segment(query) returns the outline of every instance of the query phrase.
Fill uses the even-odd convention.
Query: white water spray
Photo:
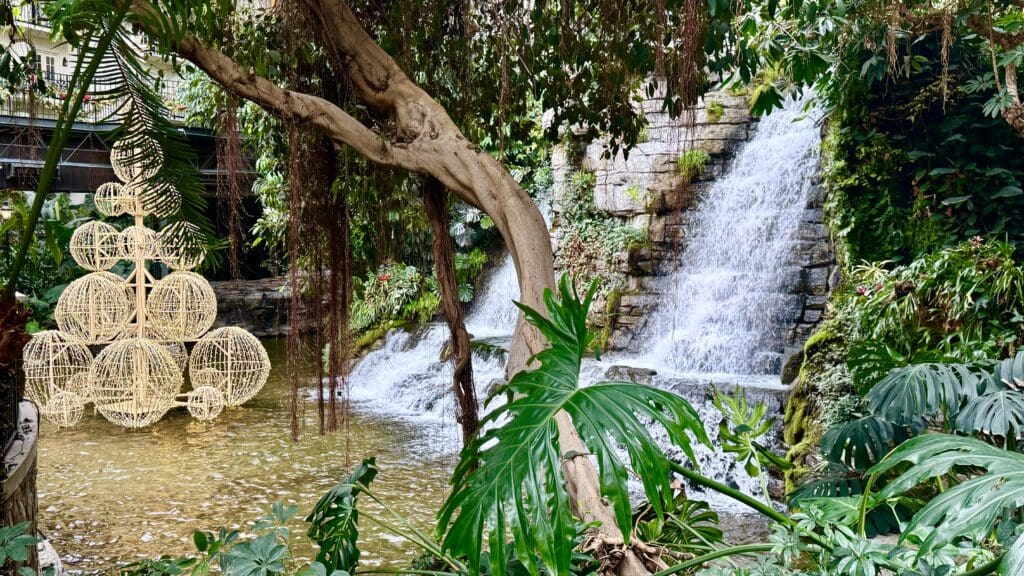
[[[799,312],[799,298],[785,291],[786,285],[799,278],[799,266],[794,262],[797,229],[814,186],[813,180],[818,165],[820,137],[815,114],[799,120],[804,102],[789,100],[784,109],[773,112],[760,122],[750,141],[743,146],[725,174],[714,182],[691,217],[677,271],[667,279],[661,304],[641,334],[638,363],[665,373],[711,373],[756,374],[777,373],[782,347],[784,326],[791,324],[794,311]]]

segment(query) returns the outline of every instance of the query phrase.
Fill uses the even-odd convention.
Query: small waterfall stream
[[[693,212],[677,271],[665,279],[663,304],[655,311],[640,336],[638,350],[584,362],[581,379],[586,385],[603,379],[631,379],[672,391],[684,397],[696,408],[714,441],[720,416],[710,400],[713,387],[728,391],[739,385],[753,402],[766,402],[770,414],[780,414],[785,391],[776,375],[782,348],[782,333],[796,298],[785,289],[801,272],[793,260],[797,229],[813,187],[820,141],[815,114],[802,118],[804,102],[791,100],[780,110],[763,119],[723,175],[713,184]],[[350,375],[350,396],[357,404],[386,413],[442,423],[447,441],[441,451],[458,447],[454,400],[451,393],[452,363],[440,360],[448,339],[447,326],[436,322],[413,332],[398,330],[389,333],[382,347],[365,355]],[[508,254],[489,277],[466,321],[473,339],[507,348],[519,312],[511,302],[519,296],[514,264]],[[760,494],[759,481],[749,478],[732,457],[721,450],[695,447],[701,472],[751,494]],[[473,369],[480,398],[494,380],[504,377],[505,356],[474,353]],[[719,510],[738,512],[737,504],[715,494],[702,494],[690,488],[691,495],[708,499]]]
[[[802,113],[803,101],[789,100],[783,110],[776,111],[762,120],[748,143],[742,147],[727,172],[712,185],[690,222],[677,271],[666,280],[664,302],[641,333],[639,363],[665,373],[778,374],[782,350],[782,330],[792,324],[800,307],[800,299],[785,289],[799,279],[800,269],[793,260],[797,229],[814,185],[814,176],[818,166],[820,137],[814,114],[795,122]]]
[[[349,398],[363,406],[393,415],[446,422],[452,434],[458,433],[454,421],[455,407],[452,389],[453,365],[441,358],[448,344],[449,332],[446,323],[430,323],[416,331],[394,330],[389,333],[381,347],[368,353],[355,367],[349,377]],[[493,344],[494,353],[474,352],[473,361],[474,380],[481,399],[493,380],[504,378],[505,356],[497,351],[506,348],[515,328],[518,310],[513,303],[519,296],[515,268],[511,256],[506,254],[484,283],[466,320],[467,328],[474,340]],[[460,446],[456,440],[451,447]]]

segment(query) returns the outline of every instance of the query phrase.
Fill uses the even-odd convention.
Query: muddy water
[[[454,459],[440,444],[451,441],[453,422],[400,420],[353,407],[348,434],[317,436],[315,405],[307,404],[304,417],[306,428],[298,444],[289,439],[289,395],[283,341],[267,341],[273,367],[267,386],[246,406],[223,413],[214,423],[198,423],[181,410],[170,413],[158,424],[140,431],[127,431],[110,424],[89,410],[81,423],[70,431],[44,426],[39,455],[39,504],[41,529],[52,540],[68,568],[86,574],[103,573],[127,561],[164,554],[177,555],[192,552],[191,535],[197,529],[211,530],[223,526],[245,530],[249,521],[267,514],[273,502],[298,505],[300,513],[293,523],[297,534],[305,531],[301,519],[325,490],[347,475],[348,464],[375,454],[381,471],[373,487],[377,493],[409,517],[420,529],[431,530],[434,513],[447,494],[446,480]],[[404,566],[416,553],[407,543],[364,521],[362,543],[365,564],[393,567]],[[312,550],[298,537],[295,555],[308,558]]]

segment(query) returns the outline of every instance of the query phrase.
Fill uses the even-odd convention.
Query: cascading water
[[[798,120],[805,102],[791,99],[784,108],[766,116],[759,124],[751,140],[742,147],[728,171],[711,186],[689,224],[677,272],[668,278],[662,305],[651,318],[640,337],[642,355],[637,362],[663,373],[777,374],[782,350],[782,330],[795,319],[790,317],[800,304],[784,288],[800,274],[793,262],[796,232],[812,189],[818,162],[820,137],[814,114]]]
[[[368,353],[355,367],[349,377],[350,399],[368,408],[384,411],[388,414],[454,422],[455,405],[452,390],[453,364],[441,358],[449,343],[449,330],[445,323],[431,323],[416,331],[392,330],[381,347]],[[505,356],[503,352],[515,328],[518,310],[513,303],[519,296],[514,264],[510,255],[505,255],[500,265],[492,271],[466,321],[467,329],[474,340],[490,343],[490,353],[482,349],[473,352],[474,380],[481,398],[493,380],[504,378]],[[451,432],[455,434],[457,426],[451,425]]]
[[[748,142],[742,146],[726,172],[711,185],[690,219],[677,271],[664,280],[662,303],[642,330],[635,351],[608,356],[603,363],[587,363],[584,380],[631,379],[673,392],[687,399],[699,414],[715,448],[694,445],[701,473],[758,497],[764,497],[761,483],[748,475],[733,457],[722,451],[717,440],[718,424],[722,417],[710,400],[713,388],[729,394],[738,385],[751,403],[765,402],[769,414],[780,414],[786,389],[777,378],[783,343],[782,333],[799,303],[785,288],[799,279],[800,267],[794,263],[797,230],[814,187],[820,143],[816,111],[801,117],[805,101],[793,100],[761,121]],[[689,486],[688,495],[709,500],[716,510],[739,513],[745,510],[730,499]],[[779,431],[777,427],[766,441],[777,446]],[[623,369],[624,365],[652,370]]]

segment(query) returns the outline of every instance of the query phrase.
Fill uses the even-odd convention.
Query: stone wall
[[[287,335],[289,327],[290,293],[288,278],[274,277],[257,280],[218,281],[210,283],[217,297],[218,311],[215,327],[231,325],[241,327],[258,337],[270,337]]]
[[[607,262],[593,262],[593,271],[607,287],[602,300],[595,303],[593,321],[597,329],[605,333],[607,349],[626,350],[662,296],[657,279],[670,273],[686,240],[688,213],[729,164],[738,149],[757,128],[757,120],[749,115],[746,97],[719,91],[706,94],[692,116],[673,120],[660,111],[661,99],[645,100],[642,104],[648,123],[647,138],[625,157],[604,158],[605,142],[574,143],[556,148],[552,155],[555,184],[554,188],[552,242],[557,255],[559,228],[564,225],[562,201],[573,173],[582,169],[595,174],[594,204],[619,222],[647,230],[648,243],[613,255]],[[793,309],[786,313],[794,322],[785,335],[784,365],[807,338],[823,312],[830,287],[834,284],[834,258],[822,212],[822,192],[818,191],[808,203],[799,229],[792,266],[801,270],[791,286]],[[705,171],[688,182],[678,169],[678,157],[688,150],[703,150],[710,158]]]
[[[593,274],[600,278],[605,289],[593,306],[593,321],[598,330],[606,334],[607,348],[614,350],[628,348],[640,322],[660,298],[655,280],[669,272],[674,264],[684,238],[687,212],[723,171],[739,146],[748,139],[757,121],[749,115],[745,97],[722,92],[711,92],[704,97],[692,115],[674,119],[660,110],[662,102],[659,98],[644,100],[642,105],[648,124],[646,137],[625,158],[621,153],[612,158],[604,158],[605,142],[601,140],[556,147],[552,154],[554,185],[552,240],[556,256],[560,249],[557,241],[563,221],[563,199],[573,173],[580,170],[592,172],[595,177],[594,204],[622,224],[646,230],[648,243],[613,255],[606,261],[592,262]],[[704,171],[688,181],[679,173],[678,158],[688,150],[703,150],[710,158]]]

